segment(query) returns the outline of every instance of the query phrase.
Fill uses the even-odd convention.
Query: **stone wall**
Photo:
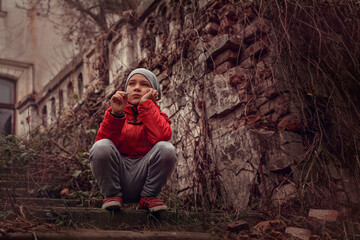
[[[202,8],[186,1],[180,5],[174,1],[163,1],[154,7],[149,15],[137,26],[125,24],[118,28],[110,46],[110,81],[113,85],[112,89],[124,83],[125,75],[133,68],[141,66],[151,69],[158,77],[162,87],[163,97],[160,103],[162,110],[168,114],[172,120],[173,136],[172,141],[177,148],[179,160],[176,170],[169,184],[171,191],[185,197],[193,197],[198,203],[214,205],[220,196],[228,207],[242,208],[255,201],[263,199],[283,200],[286,196],[295,194],[295,187],[293,182],[294,168],[302,159],[304,152],[301,136],[296,132],[302,128],[289,93],[275,76],[273,59],[274,53],[271,43],[271,25],[266,19],[259,17],[250,6],[237,5],[219,1],[204,3]],[[289,182],[283,177],[290,176]]]
[[[104,91],[108,100],[117,88],[123,87],[128,72],[137,67],[145,67],[151,70],[157,75],[161,85],[163,96],[159,103],[163,111],[168,114],[172,121],[173,136],[171,141],[176,147],[178,155],[178,164],[166,190],[192,203],[207,204],[214,208],[217,202],[222,201],[226,207],[243,208],[251,204],[270,200],[281,201],[294,195],[297,171],[295,167],[303,158],[304,149],[301,137],[297,132],[302,128],[289,92],[276,75],[276,64],[272,61],[275,53],[271,43],[272,26],[267,20],[257,15],[251,6],[220,1],[181,1],[169,1],[150,1],[142,12],[132,11],[124,12],[123,19],[114,28],[109,35],[99,39],[98,44],[80,59],[68,73],[63,75],[58,85],[43,92],[37,109],[42,109],[54,97],[56,102],[57,89],[77,79],[80,72],[85,80],[87,91]]]

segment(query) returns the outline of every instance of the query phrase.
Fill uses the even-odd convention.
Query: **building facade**
[[[56,31],[54,24],[46,19],[39,16],[35,12],[24,8],[31,5],[24,4],[25,1],[0,0],[0,89],[1,93],[0,102],[0,131],[2,135],[11,134],[15,134],[19,136],[23,136],[29,133],[29,131],[38,125],[36,104],[38,95],[54,78],[67,64],[75,59],[77,53],[74,46],[71,42],[67,42],[57,33],[61,32],[58,25]]]
[[[96,40],[96,44],[83,53],[76,53],[72,44],[61,41],[52,29],[51,24],[16,7],[15,1],[3,0],[1,4],[0,26],[2,33],[0,37],[0,130],[3,134],[14,133],[19,136],[24,136],[39,127],[51,127],[66,109],[72,108],[86,99],[88,92],[102,92],[104,104],[118,88],[122,86],[128,73],[136,67],[146,67],[156,74],[161,86],[162,98],[159,102],[160,107],[172,120],[173,137],[171,141],[177,149],[178,162],[170,183],[172,193],[198,203],[215,205],[220,197],[227,207],[243,208],[265,199],[279,203],[296,195],[297,190],[294,184],[299,178],[301,164],[305,157],[304,144],[300,133],[303,126],[289,90],[284,85],[284,79],[277,74],[277,66],[274,62],[275,50],[271,42],[272,30],[270,22],[255,12],[251,5],[236,1],[183,1],[180,7],[179,1],[166,0],[162,1],[155,0],[141,1],[139,7],[123,14],[121,21],[106,35]],[[285,175],[289,181],[282,181]]]

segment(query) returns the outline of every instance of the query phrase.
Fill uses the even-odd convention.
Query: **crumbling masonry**
[[[32,129],[42,124],[50,126],[59,115],[85,99],[88,93],[103,91],[108,99],[116,89],[121,88],[128,73],[136,67],[145,67],[151,70],[157,75],[161,85],[163,97],[159,103],[163,111],[169,115],[172,121],[173,135],[172,142],[176,147],[178,154],[178,163],[167,190],[179,196],[190,196],[198,204],[207,204],[213,208],[220,199],[229,207],[242,208],[256,202],[266,204],[271,200],[277,202],[294,195],[296,191],[294,180],[301,169],[294,168],[303,158],[305,153],[301,137],[297,132],[303,127],[291,100],[291,96],[276,74],[276,66],[273,61],[275,54],[271,41],[271,24],[265,19],[257,15],[251,6],[236,5],[219,1],[195,1],[196,5],[190,1],[184,1],[181,5],[175,1],[151,1],[149,5],[142,10],[124,13],[123,18],[110,34],[98,40],[95,47],[77,58],[60,72],[36,97],[32,97],[20,103],[20,117],[25,125],[30,114]]]

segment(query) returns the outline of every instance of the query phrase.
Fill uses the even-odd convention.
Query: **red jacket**
[[[137,107],[127,103],[127,104],[124,110],[125,117],[117,118],[110,114],[111,106],[106,110],[103,122],[101,124],[96,137],[96,141],[103,139],[108,139],[112,141],[122,155],[131,158],[137,158],[143,156],[159,141],[169,141],[172,135],[172,131],[170,125],[171,121],[166,114],[160,111],[159,105],[150,100],[140,103]]]

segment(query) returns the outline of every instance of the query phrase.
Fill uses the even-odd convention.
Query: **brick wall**
[[[299,130],[303,129],[297,111],[292,102],[290,93],[275,74],[276,65],[273,61],[275,52],[271,42],[272,27],[269,21],[257,15],[254,9],[249,5],[229,3],[225,1],[201,1],[201,7],[185,1],[180,5],[175,1],[162,1],[151,5],[147,15],[140,22],[135,20],[132,14],[125,15],[122,23],[112,30],[112,35],[99,39],[99,44],[83,56],[81,63],[61,78],[63,83],[42,97],[40,109],[54,97],[56,103],[58,98],[57,89],[73,81],[74,86],[81,71],[87,91],[103,91],[107,99],[114,93],[115,89],[122,87],[128,72],[137,67],[145,67],[151,70],[157,75],[161,85],[163,96],[159,103],[163,111],[169,115],[172,121],[173,135],[171,141],[178,151],[178,162],[175,172],[168,184],[167,191],[193,203],[215,205],[219,199],[228,207],[242,208],[256,202],[262,204],[268,200],[281,201],[294,195],[297,170],[295,166],[302,160],[304,149]]]

